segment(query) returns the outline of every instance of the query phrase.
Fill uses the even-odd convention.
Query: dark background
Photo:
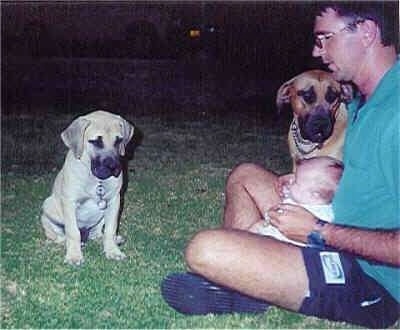
[[[102,107],[116,112],[155,113],[194,111],[205,113],[209,111],[252,113],[273,111],[275,94],[280,84],[306,69],[319,67],[319,62],[311,58],[314,4],[310,2],[287,1],[199,2],[152,2],[78,2],[45,2],[1,1],[2,35],[2,110],[4,114],[34,111],[58,111],[79,112],[88,107]],[[200,36],[190,37],[190,30],[199,30]]]

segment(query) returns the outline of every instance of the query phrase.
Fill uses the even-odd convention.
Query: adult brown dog
[[[129,122],[117,115],[102,111],[97,111],[77,118],[61,134],[62,140],[69,149],[63,167],[56,177],[51,194],[44,202],[41,222],[48,239],[58,243],[66,244],[66,251],[65,262],[74,265],[81,265],[84,260],[81,249],[81,241],[103,237],[103,246],[106,258],[119,260],[124,259],[126,255],[117,247],[118,239],[116,235],[120,205],[120,192],[122,184],[122,173],[121,156],[125,155],[126,145],[133,136],[134,128]]]
[[[297,159],[319,156],[330,156],[337,159],[342,160],[342,151],[347,123],[347,113],[344,102],[348,102],[352,97],[353,89],[349,84],[341,84],[333,79],[330,73],[320,70],[311,70],[298,75],[286,82],[279,88],[276,100],[279,112],[284,104],[290,104],[293,112],[293,119],[291,123],[288,135],[288,140],[290,153],[293,160],[293,170]]]

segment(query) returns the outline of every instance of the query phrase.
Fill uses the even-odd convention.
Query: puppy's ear
[[[290,101],[290,94],[293,83],[293,82],[295,78],[292,79],[284,83],[278,90],[276,98],[276,103],[278,112],[278,116],[279,115],[282,109],[283,105],[289,103]]]
[[[85,131],[90,124],[90,120],[80,117],[72,122],[61,134],[61,137],[64,143],[73,153],[76,158],[80,159],[82,155],[84,147],[84,135]]]
[[[123,135],[123,139],[119,146],[119,154],[124,157],[125,153],[126,146],[132,137],[134,132],[134,126],[129,123],[129,122],[122,118],[120,124],[122,128]]]
[[[350,83],[342,83],[341,86],[341,98],[342,102],[347,103],[349,103],[354,97],[354,86]]]

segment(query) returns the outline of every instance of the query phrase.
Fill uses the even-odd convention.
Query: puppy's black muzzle
[[[118,157],[111,157],[109,156],[102,158],[99,156],[91,160],[91,170],[93,175],[98,178],[102,180],[108,179],[108,178],[112,176],[117,177],[120,175],[122,168],[120,160]]]
[[[335,119],[332,115],[330,111],[325,109],[322,107],[316,107],[315,110],[307,114],[306,116],[299,118],[299,124],[301,136],[305,139],[311,141],[315,143],[322,143],[330,137],[332,133],[335,122]]]

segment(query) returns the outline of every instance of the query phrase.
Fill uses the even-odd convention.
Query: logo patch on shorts
[[[333,252],[321,251],[320,254],[321,262],[324,274],[326,284],[345,284],[345,276],[340,258],[338,252]]]

